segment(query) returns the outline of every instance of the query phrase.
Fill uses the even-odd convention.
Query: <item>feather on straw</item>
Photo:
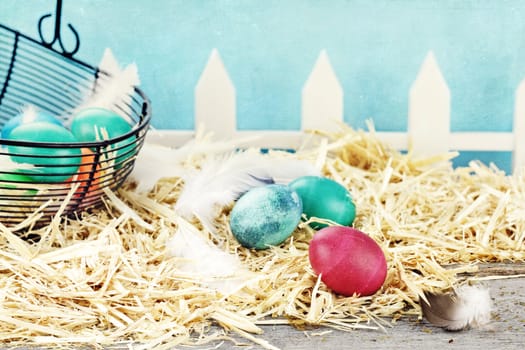
[[[149,192],[161,178],[180,177],[187,173],[187,170],[183,164],[193,157],[208,157],[218,153],[231,152],[236,148],[235,144],[230,142],[218,143],[200,143],[190,142],[179,148],[174,148],[148,142],[145,142],[139,154],[136,159],[131,177],[137,184],[137,192]]]
[[[458,331],[470,328],[484,326],[490,321],[491,305],[491,301],[488,289],[482,287],[472,286],[462,286],[450,293],[444,294],[425,293],[425,297],[421,303],[423,314],[428,321],[433,324],[451,331]]]
[[[147,139],[136,159],[131,177],[137,184],[137,191],[140,193],[150,191],[161,178],[182,177],[187,171],[183,164],[194,163],[196,160],[201,162],[211,157],[215,157],[219,154],[232,153],[238,148],[256,139],[254,136],[222,141],[215,141],[211,139],[212,134],[205,131],[203,127],[199,125],[193,138],[180,147],[174,148],[151,142]],[[154,129],[149,132],[150,137],[162,140],[162,134],[155,134]]]
[[[212,158],[204,163],[198,172],[193,171],[184,175],[185,185],[174,208],[177,213],[187,219],[195,215],[210,232],[216,231],[212,222],[216,212],[216,207],[228,205],[244,192],[254,187],[276,182],[285,183],[299,176],[305,175],[320,174],[308,161],[284,159],[275,159],[254,151],[245,151]],[[167,250],[169,255],[180,257],[188,259],[186,263],[181,266],[181,270],[194,274],[199,274],[204,284],[223,293],[228,294],[238,289],[247,282],[247,270],[243,269],[237,256],[228,253],[213,245],[204,239],[196,229],[181,217],[177,234],[167,242]]]
[[[178,228],[173,238],[169,240],[166,246],[167,254],[171,256],[182,258],[182,262],[178,266],[181,271],[190,275],[204,285],[227,295],[239,290],[246,283],[249,278],[250,272],[241,263],[237,256],[226,252],[211,243],[205,238],[201,234],[197,229],[180,216],[177,220],[178,224]]]
[[[130,178],[137,183],[137,192],[141,193],[150,191],[161,178],[170,177],[176,177],[180,176],[185,172],[182,165],[183,155],[180,150],[160,145],[145,142],[142,147],[135,161],[134,168]]]
[[[192,171],[183,176],[185,183],[184,187],[174,207],[178,214],[188,219],[193,216],[197,217],[207,229],[213,232],[213,219],[216,213],[216,207],[221,207],[229,205],[243,193],[252,188],[272,183],[286,183],[298,177],[305,175],[318,175],[319,171],[310,162],[303,160],[283,158],[271,158],[257,151],[244,151],[225,156],[219,156],[204,163],[199,171]]]

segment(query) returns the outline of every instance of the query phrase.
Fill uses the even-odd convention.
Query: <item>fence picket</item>
[[[450,93],[448,87],[435,58],[433,53],[429,52],[426,57],[414,82],[410,89],[409,98],[409,105],[408,126],[409,136],[415,153],[429,155],[449,151],[450,127]]]
[[[339,81],[333,69],[326,51],[322,49],[313,68],[302,89],[302,120],[301,127],[303,130],[314,129],[319,129],[329,131],[336,129],[338,122],[343,122],[343,90]]]
[[[236,131],[236,92],[233,84],[224,65],[217,49],[213,49],[195,88],[195,121],[196,127],[203,125],[207,131],[213,131],[216,138],[223,139],[232,137]]]
[[[513,152],[513,162],[512,169],[515,171],[525,167],[525,78],[516,89],[513,131],[507,132],[450,132],[450,91],[437,63],[433,53],[429,52],[423,62],[409,92],[408,132],[376,132],[378,137],[396,149],[405,151],[410,144],[415,153],[421,155],[433,155],[451,150],[466,151],[494,151]],[[195,88],[195,127],[203,125],[206,131],[214,133],[216,138],[223,139],[237,136],[244,137],[254,137],[251,145],[268,148],[295,148],[301,145],[304,135],[302,131],[270,130],[236,130],[236,91],[218,52],[214,48]],[[343,122],[343,89],[333,69],[326,51],[322,49],[302,89],[302,121],[301,130],[316,129],[329,131],[336,127],[338,123],[330,123],[330,119]],[[151,141],[173,146],[180,146],[189,140],[194,134],[194,130],[159,130],[150,132],[147,138]]]
[[[525,166],[525,78],[519,85],[516,91],[515,98],[514,124],[513,129],[514,137],[513,164],[512,166],[514,171],[518,171]]]

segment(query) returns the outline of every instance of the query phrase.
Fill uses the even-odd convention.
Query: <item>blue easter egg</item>
[[[34,146],[30,146],[8,145],[7,148],[14,162],[32,164],[36,168],[28,170],[35,174],[27,175],[37,182],[63,182],[75,174],[81,162],[81,150],[77,147],[67,147],[49,148]],[[63,126],[45,122],[33,122],[35,123],[22,124],[15,128],[9,135],[9,139],[21,141],[55,143],[62,143],[69,146],[79,141]]]
[[[71,131],[76,138],[82,142],[91,142],[104,140],[103,128],[107,133],[107,138],[112,139],[124,135],[132,130],[132,126],[120,115],[110,110],[102,108],[86,108],[73,116],[71,126]],[[135,154],[135,145],[134,140],[128,138],[112,145],[112,150],[115,150],[116,156],[115,163],[121,163]]]
[[[73,116],[71,126],[71,131],[80,142],[89,142],[101,140],[103,139],[101,129],[105,129],[110,140],[111,139],[120,136],[130,131],[132,127],[123,117],[113,111],[101,108],[88,108],[79,112]]]
[[[30,110],[23,113],[12,118],[3,126],[0,134],[2,139],[8,139],[13,129],[23,124],[31,123],[36,122],[45,122],[54,124],[58,125],[62,125],[61,121],[56,118],[50,114],[46,112],[33,110]]]
[[[232,209],[230,216],[230,225],[232,233],[241,245],[248,248],[263,249],[280,244],[290,237],[300,221],[302,213],[302,205],[301,200],[295,191],[291,190],[288,186],[280,185],[275,184],[251,189],[240,197]]]
[[[312,217],[323,219],[327,219],[343,226],[348,226],[352,224],[356,215],[356,207],[348,190],[341,184],[331,179],[317,176],[304,176],[296,179],[288,185],[297,192],[301,199],[303,206],[303,212],[308,219]],[[327,225],[315,222],[311,222],[310,226],[315,229],[325,228]]]

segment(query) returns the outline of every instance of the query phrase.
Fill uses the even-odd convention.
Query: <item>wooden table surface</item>
[[[344,332],[321,328],[305,331],[297,330],[289,326],[263,326],[264,334],[258,336],[279,349],[288,350],[311,349],[343,350],[386,349],[423,349],[427,350],[440,349],[488,349],[492,350],[507,349],[525,349],[525,266],[486,265],[478,275],[479,279],[494,274],[501,274],[502,279],[491,279],[481,282],[489,288],[493,304],[492,322],[485,328],[456,332],[449,332],[428,324],[425,320],[400,320],[385,331],[356,330],[351,332]],[[263,347],[247,343],[244,339],[238,339],[247,346],[241,347],[228,342],[217,344],[219,349],[264,349]],[[210,346],[192,349],[211,349]],[[510,277],[516,274],[520,276]]]

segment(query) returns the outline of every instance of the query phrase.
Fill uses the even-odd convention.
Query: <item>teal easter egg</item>
[[[63,182],[76,173],[78,167],[81,162],[81,150],[77,147],[69,147],[47,148],[34,146],[7,145],[8,151],[11,155],[12,160],[18,163],[25,163],[34,165],[37,168],[29,170],[34,174],[29,175],[34,181],[41,182]],[[45,122],[35,122],[33,123],[23,124],[13,129],[8,138],[12,140],[36,142],[61,143],[68,145],[78,142],[72,134],[63,126]]]
[[[269,185],[251,189],[240,197],[235,204],[230,215],[230,226],[232,233],[241,245],[248,248],[263,249],[280,244],[290,237],[300,221],[302,213],[302,204],[298,194],[286,186],[280,185]]]
[[[23,124],[31,123],[36,122],[46,122],[58,125],[63,125],[57,118],[46,112],[38,111],[34,110],[30,110],[23,113],[12,118],[2,127],[1,134],[1,138],[8,139],[13,129]]]
[[[349,226],[353,223],[356,213],[356,208],[350,193],[346,188],[337,182],[328,178],[316,176],[303,176],[292,181],[289,186],[297,192],[303,203],[303,212],[307,218],[315,217],[332,221],[343,226]],[[319,223],[312,223],[311,227],[315,229],[326,227],[327,225]]]
[[[88,108],[79,112],[73,116],[71,126],[71,131],[76,138],[82,142],[91,142],[104,140],[103,128],[107,133],[107,138],[112,139],[124,135],[132,130],[132,126],[120,115],[110,110],[102,108]],[[112,145],[112,149],[115,150],[116,156],[115,163],[120,163],[134,155],[134,142],[128,138]]]

